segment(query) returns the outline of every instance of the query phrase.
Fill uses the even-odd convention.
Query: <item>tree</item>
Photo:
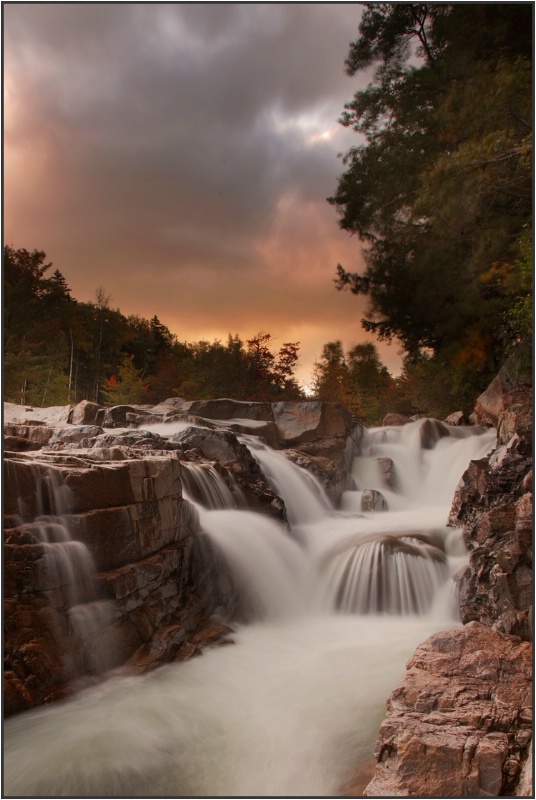
[[[344,156],[345,171],[340,177],[336,193],[328,201],[338,209],[342,228],[358,235],[363,243],[366,267],[363,273],[351,273],[338,264],[336,287],[368,296],[370,305],[362,327],[385,340],[400,339],[407,354],[416,362],[427,353],[446,369],[457,368],[462,386],[464,373],[482,388],[505,356],[504,328],[496,324],[513,304],[520,281],[520,236],[530,226],[532,195],[531,156],[532,115],[531,8],[525,4],[379,4],[365,4],[358,40],[351,44],[346,64],[348,75],[373,68],[373,81],[347,104],[340,122],[360,134],[363,141]]]
[[[70,291],[60,270],[55,270],[51,277],[45,276],[53,264],[45,262],[46,254],[38,249],[31,252],[24,249],[15,250],[7,245],[4,249],[4,281],[3,285],[4,303],[4,395],[7,401],[30,403],[37,405],[65,404],[69,401],[68,380],[64,374],[68,363],[69,344],[68,331],[70,309],[75,304],[70,297]]]
[[[315,399],[327,402],[340,402],[366,425],[379,425],[386,413],[392,409],[395,384],[387,368],[381,363],[375,344],[370,341],[356,345],[345,356],[342,343],[337,341],[324,345],[321,360],[315,364],[314,381],[313,385]]]
[[[269,333],[261,331],[247,342],[247,357],[246,382],[243,392],[243,399],[262,401],[301,399],[303,394],[294,376],[294,370],[298,360],[299,342],[285,342],[276,356],[270,348],[274,337]]]
[[[312,387],[315,398],[325,402],[339,402],[344,403],[347,398],[347,376],[348,370],[341,341],[326,343],[323,347],[321,358],[314,366]]]
[[[142,380],[139,371],[134,367],[133,360],[133,356],[126,356],[123,360],[117,376],[113,375],[105,381],[105,388],[102,392],[105,402],[110,405],[115,405],[133,403],[141,403],[146,399],[147,389]]]

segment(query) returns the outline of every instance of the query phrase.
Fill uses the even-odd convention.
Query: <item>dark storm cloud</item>
[[[321,329],[337,319],[337,303],[331,280],[337,260],[359,259],[357,242],[351,245],[337,230],[336,219],[324,198],[334,190],[341,167],[336,155],[355,143],[354,135],[336,124],[344,104],[358,87],[342,73],[349,42],[357,36],[360,4],[102,3],[4,4],[5,102],[5,228],[7,241],[21,247],[41,247],[65,273],[76,297],[89,300],[98,284],[108,287],[124,313],[157,314],[178,332],[177,302],[180,297],[182,322],[197,339],[196,321],[213,331],[238,330],[254,318],[266,329],[272,319],[301,316],[302,324]],[[281,231],[283,218],[293,219],[293,227]],[[356,332],[360,313],[354,300]],[[300,280],[287,282],[293,272]]]
[[[254,234],[268,223],[275,198],[299,180],[301,192],[317,194],[319,185],[329,187],[329,162],[314,149],[303,150],[308,124],[313,131],[315,110],[325,118],[335,120],[341,106],[340,96],[330,97],[340,79],[343,53],[328,47],[330,34],[340,34],[341,20],[324,5],[130,4],[33,4],[6,7],[6,66],[16,66],[21,79],[26,127],[41,129],[60,163],[65,197],[70,199],[71,215],[78,214],[78,197],[89,215],[87,225],[103,226],[146,222],[154,243],[166,238],[166,231],[179,217],[211,231],[221,247],[221,235]],[[345,19],[356,18],[356,10],[341,6]],[[325,52],[332,53],[331,63],[318,55]]]

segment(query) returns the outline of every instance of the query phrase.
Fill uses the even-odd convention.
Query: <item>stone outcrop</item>
[[[513,436],[508,443],[498,448],[492,456],[470,464],[457,489],[449,519],[451,524],[463,527],[465,541],[470,554],[469,563],[460,579],[460,604],[462,621],[479,620],[498,630],[530,639],[532,635],[532,600],[533,596],[532,573],[532,438],[529,430]]]
[[[68,416],[68,423],[74,425],[95,425],[96,423],[98,412],[103,408],[98,404],[87,400],[83,400],[72,408]]]
[[[528,753],[532,723],[531,646],[517,638],[490,631],[487,626],[474,622],[459,630],[436,634],[420,645],[408,663],[404,677],[389,699],[387,717],[381,727],[374,755],[378,763],[375,776],[365,790],[365,796],[450,797],[486,797],[512,795]]]
[[[243,493],[247,507],[251,510],[266,514],[286,523],[286,512],[283,501],[269,486],[258,463],[245,445],[240,442],[232,431],[197,428],[192,426],[171,437],[169,445],[181,447],[181,458],[194,462],[211,461],[232,492],[235,483]]]
[[[55,433],[54,428],[47,426],[44,422],[38,421],[27,421],[26,424],[15,424],[13,423],[4,425],[4,445],[5,449],[15,452],[23,452],[27,451],[38,450],[47,445]]]
[[[494,425],[498,432],[498,447],[488,457],[470,463],[456,490],[448,524],[462,528],[470,559],[459,578],[461,616],[464,628],[434,635],[418,648],[400,682],[389,699],[387,717],[381,727],[375,751],[377,762],[374,777],[365,789],[366,796],[458,797],[533,796],[532,775],[532,611],[533,586],[532,569],[532,388],[518,356],[512,358],[478,400],[471,421],[475,424]],[[442,435],[441,422],[428,428],[431,438]],[[362,777],[356,774],[355,788],[362,794]]]
[[[385,498],[382,493],[377,490],[366,490],[362,492],[361,503],[361,510],[364,512],[379,512],[387,510],[388,507]]]
[[[7,458],[5,507],[8,523],[4,545],[5,712],[10,714],[62,696],[90,675],[128,662],[130,670],[138,671],[175,658],[184,658],[199,652],[204,630],[210,627],[210,615],[222,602],[214,556],[206,538],[199,531],[196,511],[181,495],[181,463],[172,455],[94,463],[87,454],[65,457],[51,454],[48,461],[23,456]],[[87,594],[73,606],[69,575],[86,557],[77,542],[85,544],[96,572],[84,572],[76,580],[87,582]],[[87,640],[73,636],[73,608],[88,617],[100,606],[109,608]],[[98,666],[91,659],[91,653],[105,653]],[[213,626],[206,635],[214,637]]]
[[[514,433],[532,428],[532,382],[531,369],[529,365],[531,342],[526,340],[515,353],[510,357],[489,386],[477,399],[471,421],[477,424],[487,424],[497,428],[498,444],[504,444],[511,438]]]
[[[309,455],[308,453],[293,449],[285,450],[285,455],[290,461],[307,470],[317,477],[323,485],[327,495],[336,508],[340,501],[343,492],[356,488],[352,477],[340,464],[333,460],[321,455]]]

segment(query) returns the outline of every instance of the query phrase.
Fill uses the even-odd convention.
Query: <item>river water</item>
[[[4,730],[4,792],[9,797],[251,797],[335,796],[354,769],[371,758],[379,726],[385,714],[385,701],[403,673],[405,662],[418,644],[433,632],[458,626],[453,575],[467,559],[459,531],[444,527],[455,488],[470,460],[483,457],[494,445],[494,432],[471,428],[452,428],[430,448],[421,447],[422,420],[402,427],[367,431],[352,470],[357,489],[344,493],[339,510],[333,509],[317,480],[250,436],[243,439],[286,504],[290,525],[289,533],[271,519],[244,509],[239,494],[225,491],[216,472],[208,470],[196,479],[196,470],[189,468],[187,493],[195,486],[201,525],[228,562],[249,604],[252,622],[236,626],[235,645],[205,650],[203,656],[183,664],[173,664],[141,677],[112,677],[69,700],[8,719]],[[364,513],[360,510],[364,490],[381,490],[389,510]],[[392,459],[393,482],[385,484],[385,459]]]

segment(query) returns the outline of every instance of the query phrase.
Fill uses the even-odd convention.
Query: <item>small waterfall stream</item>
[[[114,611],[112,601],[102,599],[96,584],[96,572],[94,560],[86,545],[71,538],[72,495],[61,471],[51,466],[28,465],[33,472],[36,491],[34,512],[30,510],[27,503],[20,499],[18,518],[14,521],[17,526],[24,525],[33,540],[42,549],[42,571],[47,575],[46,588],[59,596],[58,607],[65,615],[68,622],[68,633],[58,634],[58,625],[54,625],[53,636],[61,635],[64,642],[63,679],[67,682],[83,673],[97,675],[107,669],[113,660],[113,643],[110,629]],[[7,461],[8,479],[17,488],[17,477]]]
[[[250,797],[336,796],[351,770],[370,759],[387,698],[416,645],[432,633],[459,625],[452,605],[453,575],[465,558],[460,532],[444,527],[454,489],[470,459],[482,458],[494,444],[494,431],[453,428],[423,448],[423,421],[402,427],[367,431],[353,469],[356,490],[345,494],[340,510],[332,509],[321,486],[310,475],[255,439],[243,438],[287,506],[290,530],[262,515],[243,509],[218,472],[189,465],[186,491],[198,508],[202,528],[224,555],[251,606],[254,621],[237,627],[234,646],[205,651],[202,657],[134,678],[113,678],[65,702],[9,718],[5,725],[5,792],[11,796],[140,797]],[[383,493],[389,510],[372,513],[360,511],[363,492],[372,489]],[[389,459],[390,479],[385,478],[385,459]]]

